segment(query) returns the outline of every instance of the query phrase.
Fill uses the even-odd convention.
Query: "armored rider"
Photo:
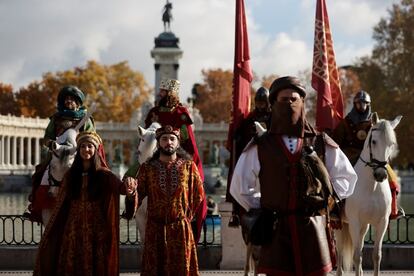
[[[356,164],[364,146],[364,143],[368,133],[372,126],[371,96],[366,91],[361,90],[355,94],[353,101],[353,108],[342,121],[341,121],[333,132],[333,138],[338,144],[350,161],[353,166]],[[397,206],[397,196],[400,190],[400,186],[395,173],[389,165],[386,166],[388,178],[392,194],[392,208],[390,218],[395,219],[404,215],[404,210],[400,207]]]

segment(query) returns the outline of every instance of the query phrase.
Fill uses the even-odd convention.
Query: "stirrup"
[[[397,213],[398,214],[392,215],[391,213],[390,218],[391,220],[398,219],[403,218],[401,217],[405,217],[405,212],[403,208],[401,207],[399,207]]]

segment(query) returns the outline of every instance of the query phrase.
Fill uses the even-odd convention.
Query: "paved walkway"
[[[202,271],[201,274],[202,276],[215,275],[244,275],[242,271]],[[15,275],[26,276],[32,275],[32,271],[0,271],[0,276],[6,276],[10,275],[11,276]],[[409,275],[414,276],[414,271],[381,271],[381,276],[403,275]],[[141,274],[137,273],[121,273],[121,276],[138,276]],[[364,275],[373,275],[372,271],[364,271]],[[344,275],[355,275],[352,273],[348,273]],[[335,273],[330,273],[330,275],[335,275]],[[249,274],[252,275],[254,274]]]

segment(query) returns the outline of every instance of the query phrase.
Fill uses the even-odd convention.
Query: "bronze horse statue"
[[[165,3],[162,19],[164,24],[164,31],[166,32],[171,30],[170,26],[170,22],[172,19],[172,12],[171,14],[172,7],[172,3],[169,3],[168,0],[167,1],[166,5]]]

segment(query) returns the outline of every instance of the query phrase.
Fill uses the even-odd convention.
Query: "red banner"
[[[245,13],[244,0],[236,0],[235,31],[235,50],[233,78],[232,108],[231,113],[231,118],[228,133],[227,147],[231,153],[233,150],[233,139],[234,133],[239,126],[241,122],[248,114],[250,110],[250,84],[253,77],[250,65],[249,45],[248,40],[247,25]]]
[[[312,74],[312,86],[317,92],[316,123],[317,130],[333,130],[343,117],[343,102],[338,71],[336,64],[332,38],[326,6],[325,0],[317,0],[315,24],[314,50]]]

